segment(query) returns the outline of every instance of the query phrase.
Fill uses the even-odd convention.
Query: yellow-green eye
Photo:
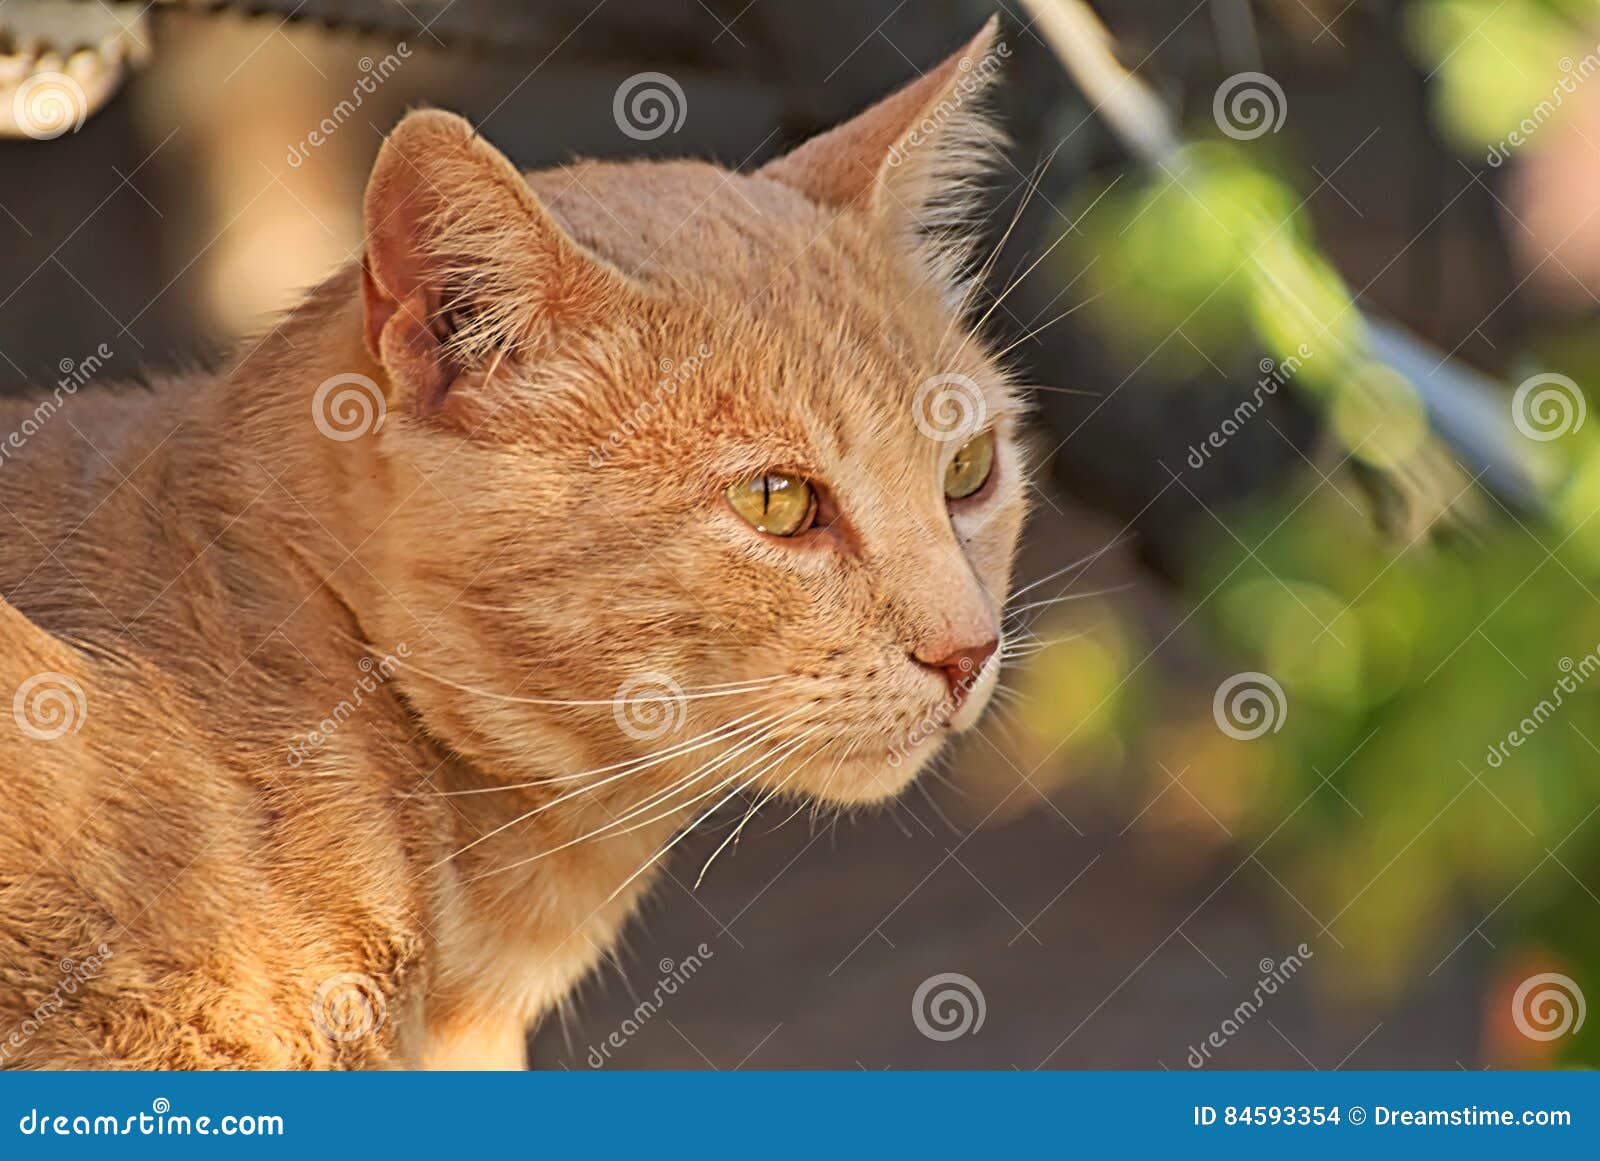
[[[947,499],[956,500],[971,496],[981,489],[989,477],[993,464],[995,446],[993,432],[983,432],[959,449],[946,469],[944,481],[944,491]]]
[[[797,476],[783,473],[768,473],[737,483],[727,489],[726,496],[732,509],[759,531],[781,537],[793,536],[808,529],[814,521],[817,505],[814,490],[807,481]]]

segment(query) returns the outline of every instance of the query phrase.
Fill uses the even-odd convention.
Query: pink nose
[[[998,645],[997,639],[992,638],[979,645],[959,648],[943,656],[932,659],[926,657],[920,652],[915,655],[918,661],[929,668],[941,671],[946,680],[952,701],[958,706],[962,704],[976,683],[983,665],[994,653]]]

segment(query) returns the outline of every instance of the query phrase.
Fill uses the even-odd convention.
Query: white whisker
[[[553,799],[518,815],[488,832],[479,836],[446,858],[436,863],[429,869],[434,869],[456,858],[489,839],[556,806],[594,790],[600,785],[631,775],[634,771],[626,770],[594,785],[583,786],[567,791]],[[784,719],[777,717],[770,720],[761,721],[734,731],[728,736],[735,736],[747,730],[761,731],[775,725]],[[551,850],[558,850],[592,836],[586,835]],[[745,744],[757,744],[759,737]],[[648,798],[644,805],[648,806],[652,800]],[[690,778],[699,776],[692,773]],[[660,797],[659,793],[651,799]]]
[[[789,742],[781,744],[757,770],[744,782],[716,803],[683,829],[617,887],[607,899],[613,899],[663,857],[686,836],[723,806],[790,753],[823,727],[819,724]],[[720,786],[707,793],[715,793]],[[724,781],[721,785],[726,786],[730,780]]]
[[[407,660],[399,662],[400,666],[421,676],[468,693],[507,703],[564,707],[616,706],[619,702],[617,697],[592,699],[554,699],[517,696],[484,689],[457,682],[422,668]],[[657,698],[651,694],[648,699],[672,702],[738,696],[768,687],[776,682],[791,678],[790,674],[779,674],[766,677],[702,687],[694,692],[682,691],[664,692]]]

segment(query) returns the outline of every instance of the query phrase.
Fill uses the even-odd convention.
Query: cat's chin
[[[859,754],[841,763],[812,792],[815,797],[839,804],[869,804],[887,800],[900,794],[949,740],[973,727],[982,715],[997,684],[997,666],[986,666],[969,695],[955,712],[941,721],[936,713],[911,732],[874,747],[862,746]]]
[[[841,805],[866,805],[895,798],[908,787],[941,749],[959,730],[951,724],[920,737],[906,738],[871,749],[865,748],[830,772],[822,784],[812,791],[816,797]]]
[[[879,753],[865,753],[852,757],[830,773],[823,784],[813,790],[814,797],[839,805],[868,805],[893,799],[906,789],[941,746],[946,736],[942,733],[913,747],[884,747]]]

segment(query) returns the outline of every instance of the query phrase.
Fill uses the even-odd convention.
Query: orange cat
[[[0,1044],[0,1065],[96,1068],[521,1066],[526,1033],[613,945],[675,835],[731,796],[802,795],[844,805],[897,794],[949,735],[972,724],[994,687],[1001,610],[1024,506],[1015,392],[961,314],[970,273],[950,216],[995,138],[974,107],[998,50],[992,23],[959,54],[863,114],[749,176],[697,162],[581,164],[523,175],[456,116],[428,110],[405,117],[381,150],[365,196],[367,250],[216,374],[170,380],[149,393],[87,389],[0,407],[0,705]]]

